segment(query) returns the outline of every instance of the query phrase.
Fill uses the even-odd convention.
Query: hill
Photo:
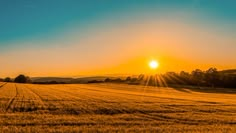
[[[38,83],[43,82],[50,82],[54,81],[59,82],[63,82],[67,83],[72,82],[70,81],[74,79],[73,78],[69,78],[57,77],[34,77],[30,79],[34,82],[40,82]]]
[[[107,78],[111,78],[113,77],[99,76],[95,76],[91,77],[86,77],[76,78],[72,78],[56,77],[34,77],[30,79],[35,83],[47,83],[51,82],[66,83],[89,83],[87,82],[95,80],[98,81],[103,81]]]

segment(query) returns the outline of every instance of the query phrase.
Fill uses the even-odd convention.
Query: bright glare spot
[[[149,67],[152,69],[157,69],[159,65],[159,63],[157,61],[153,60],[151,62],[150,60]]]

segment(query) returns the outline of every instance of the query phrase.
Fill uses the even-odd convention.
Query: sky
[[[232,0],[145,0],[39,0],[0,0],[0,77],[11,76],[13,77],[19,74],[25,74],[31,76],[68,76],[91,75],[114,74],[129,74],[148,73],[152,72],[148,66],[148,62],[153,59],[158,61],[160,66],[156,72],[179,71],[183,70],[188,71],[198,68],[205,70],[210,67],[217,67],[219,70],[236,68],[236,1]]]

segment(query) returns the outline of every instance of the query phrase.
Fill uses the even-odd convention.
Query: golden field
[[[47,85],[26,84],[6,83],[0,82],[0,132],[174,132],[210,132],[214,133],[221,132],[236,132],[236,90],[230,89],[219,90],[214,92],[208,88],[191,89],[185,88],[167,88],[140,86],[136,85],[116,84],[69,84]]]

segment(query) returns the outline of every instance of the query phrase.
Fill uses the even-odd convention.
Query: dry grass
[[[41,85],[5,83],[0,83],[0,131],[3,132],[214,132],[236,132],[236,93],[206,93],[198,91],[194,91],[186,88],[163,88],[149,87],[130,85],[108,84],[78,85]]]

